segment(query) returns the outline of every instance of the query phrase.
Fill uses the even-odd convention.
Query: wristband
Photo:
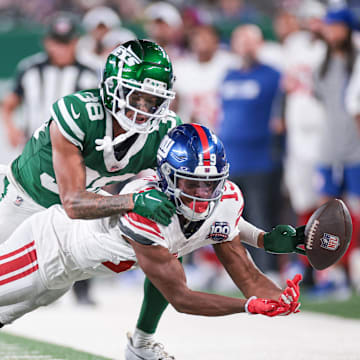
[[[251,315],[255,315],[254,314],[248,311],[248,306],[249,302],[255,299],[257,299],[257,297],[256,296],[252,296],[249,298],[248,299],[245,304],[245,312]]]

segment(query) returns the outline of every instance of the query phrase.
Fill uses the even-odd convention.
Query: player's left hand
[[[259,314],[271,317],[282,315],[288,315],[290,307],[286,304],[275,300],[262,298],[258,298],[254,296],[248,299],[245,305],[245,311],[249,314]]]
[[[277,225],[272,231],[264,234],[264,248],[266,252],[278,254],[291,253],[296,252],[300,254],[305,255],[305,250],[298,246],[304,244],[305,240],[305,226],[302,226],[295,228],[289,225]]]
[[[301,304],[298,301],[300,294],[300,288],[299,284],[302,279],[302,275],[300,274],[296,274],[292,280],[288,279],[287,280],[287,286],[280,296],[279,301],[283,306],[288,305],[289,307],[289,311],[287,315],[291,313],[296,313],[300,311],[299,308]]]
[[[134,193],[133,198],[134,205],[133,212],[158,222],[163,225],[168,226],[171,222],[171,217],[175,214],[176,210],[175,206],[168,198],[165,194],[157,190],[154,189],[140,193]]]

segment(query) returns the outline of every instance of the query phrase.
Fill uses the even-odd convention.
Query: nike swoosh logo
[[[162,201],[158,199],[153,197],[149,194],[146,194],[145,197],[146,198],[160,202]]]
[[[78,119],[80,117],[80,113],[76,113],[74,109],[73,104],[71,104],[71,110],[72,116],[74,119]]]

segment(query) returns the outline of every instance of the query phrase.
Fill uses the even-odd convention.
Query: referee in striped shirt
[[[76,60],[76,47],[79,36],[78,28],[75,20],[71,14],[59,13],[52,19],[43,42],[45,52],[34,55],[24,59],[19,63],[13,89],[11,93],[6,96],[3,102],[3,118],[9,142],[14,147],[25,144],[28,139],[34,131],[50,118],[50,107],[57,99],[80,90],[98,87],[98,77],[94,70]],[[21,104],[23,108],[23,125],[21,130],[14,121],[14,112]]]
[[[10,145],[16,147],[24,145],[34,131],[51,117],[50,112],[51,105],[59,98],[83,89],[97,88],[99,81],[96,72],[76,59],[76,47],[79,36],[77,25],[71,14],[61,13],[55,15],[50,24],[46,35],[43,41],[45,52],[34,55],[21,61],[18,66],[13,90],[4,98],[2,116]],[[75,283],[74,287],[76,298],[80,304],[95,304],[89,295],[89,279]],[[21,130],[14,121],[14,112],[21,104],[23,108],[23,126]]]

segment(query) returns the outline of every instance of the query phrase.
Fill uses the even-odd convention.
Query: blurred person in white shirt
[[[82,24],[86,32],[86,34],[80,38],[77,47],[77,57],[98,72],[103,67],[103,58],[101,55],[103,51],[102,40],[108,32],[121,26],[121,19],[115,11],[108,7],[103,6],[99,6],[93,8],[86,12],[82,20]]]
[[[358,22],[351,10],[347,7],[333,6],[328,8],[324,21],[323,35],[327,45],[326,55],[319,70],[315,73],[314,90],[316,95],[324,105],[326,120],[320,134],[319,145],[319,160],[317,165],[318,189],[320,196],[320,202],[324,203],[332,198],[343,198],[349,208],[353,224],[352,240],[346,253],[326,280],[333,286],[330,290],[334,293],[324,293],[324,285],[328,287],[327,283],[323,281],[319,283],[318,290],[328,297],[332,295],[343,298],[350,296],[349,279],[356,289],[360,291],[360,270],[352,274],[351,269],[352,256],[356,249],[359,255],[360,215],[360,136],[355,118],[351,115],[351,108],[346,107],[352,76],[354,75],[357,51],[356,47],[353,41],[353,33],[358,27]],[[336,278],[331,274],[336,271]],[[357,255],[357,266],[360,257]],[[349,273],[350,279],[346,278]]]
[[[276,15],[274,19],[273,24],[277,40],[278,41],[263,41],[262,46],[258,49],[257,54],[258,59],[263,63],[271,66],[282,72],[284,68],[285,64],[284,48],[283,44],[290,35],[299,31],[299,24],[298,20],[296,16],[290,12],[282,9]]]
[[[298,217],[298,223],[304,225],[318,205],[319,197],[316,191],[314,182],[315,176],[315,166],[318,159],[319,136],[325,116],[322,105],[313,95],[313,73],[319,67],[325,56],[326,46],[320,34],[322,23],[322,18],[325,14],[325,8],[320,2],[313,0],[307,0],[300,6],[299,15],[302,26],[301,30],[294,32],[286,38],[283,45],[284,53],[284,86],[286,93],[285,119],[287,134],[287,154],[285,164],[285,182],[289,192],[291,204]]]
[[[177,75],[177,79],[175,83],[175,88],[177,92],[177,110],[184,122],[196,122],[209,127],[216,132],[218,125],[219,113],[220,105],[218,95],[218,90],[227,70],[231,67],[238,66],[239,60],[236,56],[226,51],[219,48],[219,40],[216,32],[214,28],[208,25],[199,25],[194,30],[189,40],[190,48],[192,53],[174,62],[174,68]]]
[[[101,46],[102,50],[99,55],[102,60],[103,66],[104,66],[106,59],[112,50],[124,43],[137,38],[137,36],[131,31],[125,28],[121,27],[110,31],[105,34],[101,41]]]
[[[145,29],[151,39],[164,48],[172,60],[173,61],[181,55],[182,51],[181,44],[183,32],[183,23],[181,15],[178,9],[173,5],[164,1],[161,1],[153,3],[146,8],[144,12],[145,22]]]

